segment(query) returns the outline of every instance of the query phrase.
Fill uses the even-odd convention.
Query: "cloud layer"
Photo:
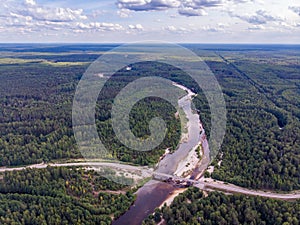
[[[300,6],[290,6],[289,9],[300,16]]]
[[[179,14],[182,15],[190,17],[193,16],[200,16],[207,15],[205,8],[210,7],[214,7],[221,6],[224,2],[224,0],[185,0],[181,1],[175,0],[118,0],[117,4],[120,9],[124,9],[134,11],[158,11],[171,9],[175,8],[177,9]]]
[[[237,4],[242,3],[252,2],[254,0],[180,0],[182,1],[176,0],[118,0],[117,5],[120,9],[124,9],[134,11],[159,11],[171,9],[176,8],[179,14],[185,16],[189,17],[194,16],[202,16],[207,15],[206,8],[220,7],[228,4],[233,3]]]
[[[265,24],[269,22],[281,21],[284,19],[282,18],[277,16],[273,16],[273,15],[264,10],[259,10],[254,13],[256,14],[248,15],[239,15],[234,13],[230,13],[230,14],[232,17],[236,17],[251,24],[258,25]]]
[[[117,4],[119,8],[130,9],[128,10],[137,11],[148,11],[165,10],[171,8],[175,8],[180,6],[180,1],[176,0],[118,0]]]
[[[113,40],[120,42],[124,40],[133,41],[155,39],[170,41],[183,41],[190,40],[197,42],[204,40],[223,40],[225,36],[232,42],[246,39],[252,35],[260,35],[261,39],[269,40],[267,33],[272,37],[280,33],[288,39],[293,35],[297,41],[300,35],[300,6],[294,6],[294,0],[287,0],[288,2],[279,2],[274,5],[272,0],[216,0],[107,0],[82,2],[69,0],[62,1],[40,0],[3,0],[0,9],[0,40],[21,41],[26,37],[30,40],[38,36],[41,42],[51,36],[63,37],[66,41],[73,37],[80,38],[84,41],[99,39],[109,42]]]
[[[93,21],[100,13],[97,11],[93,11],[89,14],[85,14],[83,9],[75,9],[67,7],[51,7],[37,4],[34,0],[26,0],[21,4],[16,5],[12,3],[5,6],[8,10],[3,11],[0,15],[0,18],[4,19],[5,23],[1,23],[7,27],[7,31],[17,29],[23,33],[26,32],[61,31],[78,33],[90,31],[96,32],[115,31],[120,31],[124,30],[124,27],[118,23],[103,22]]]

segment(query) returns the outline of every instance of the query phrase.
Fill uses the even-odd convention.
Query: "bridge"
[[[193,180],[193,179],[179,177],[174,175],[161,173],[157,172],[153,172],[152,176],[153,178],[153,179],[165,182],[172,183],[175,185],[180,185],[188,187],[189,186],[196,186],[199,188],[204,188],[204,184],[201,182],[197,180]]]

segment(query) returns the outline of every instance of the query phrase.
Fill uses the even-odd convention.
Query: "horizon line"
[[[143,44],[143,42],[0,42],[0,46],[2,44],[8,45],[9,44],[17,44],[21,45],[30,44],[57,44],[72,45],[77,44],[90,45],[94,44],[95,45],[105,45],[112,44],[116,45],[131,44]],[[300,45],[300,43],[252,43],[248,42],[242,43],[226,42],[222,43],[216,42],[217,43],[210,42],[212,43],[206,42],[169,42],[161,41],[162,44],[179,44],[177,45],[185,44],[189,44],[208,45]],[[146,40],[144,43],[148,43]]]

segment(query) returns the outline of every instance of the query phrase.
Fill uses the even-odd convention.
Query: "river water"
[[[159,207],[168,197],[171,193],[177,189],[173,185],[162,182],[151,180],[142,187],[137,191],[137,198],[135,202],[126,213],[119,218],[113,222],[113,225],[140,225],[145,218],[150,214],[154,212],[155,208]],[[161,160],[156,171],[158,172],[172,175],[175,172],[180,161],[184,160],[187,156],[190,150],[197,145],[202,138],[207,145],[207,142],[203,135],[202,125],[198,114],[194,114],[191,107],[191,100],[194,93],[182,85],[174,84],[176,86],[186,91],[188,94],[178,100],[178,104],[183,110],[188,120],[187,126],[188,128],[188,138],[184,142],[180,143],[179,147],[173,154],[169,154]],[[197,178],[197,173],[200,173],[204,167],[208,167],[205,162],[204,165],[200,165],[200,167],[195,170],[192,176]],[[204,155],[209,154],[208,148],[204,148]],[[206,147],[205,145],[202,147]]]

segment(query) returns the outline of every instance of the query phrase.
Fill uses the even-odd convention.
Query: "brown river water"
[[[140,225],[145,218],[150,214],[154,212],[155,208],[159,207],[163,203],[165,199],[167,199],[171,192],[177,189],[173,185],[162,182],[151,180],[138,190],[137,194],[137,198],[134,204],[130,208],[127,212],[118,219],[111,224],[116,225]]]

